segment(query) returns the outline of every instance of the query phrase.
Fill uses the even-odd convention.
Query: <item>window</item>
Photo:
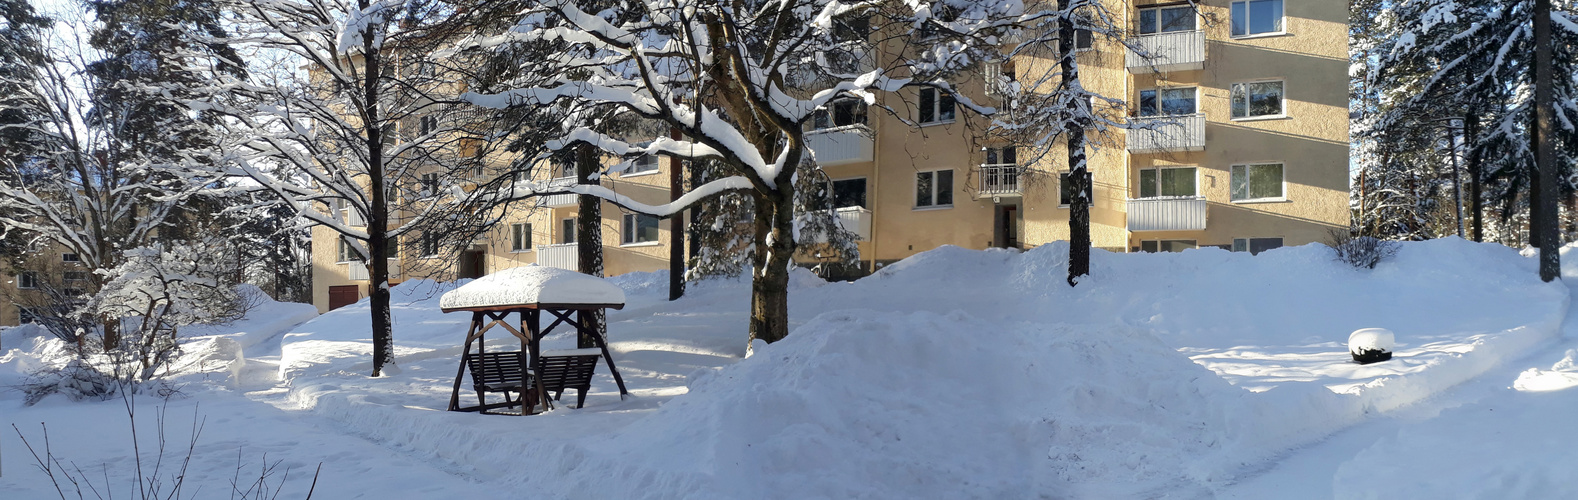
[[[532,246],[532,230],[530,224],[523,223],[511,224],[511,247],[512,251],[520,252],[530,250]]]
[[[17,307],[20,324],[36,323],[39,319],[39,315],[32,309],[18,305]]]
[[[1063,207],[1069,207],[1075,194],[1074,186],[1070,180],[1070,175],[1067,171],[1059,174],[1059,205]]]
[[[565,244],[576,243],[576,232],[577,218],[572,217],[561,220],[561,228],[560,243]]]
[[[1140,170],[1139,194],[1140,198],[1167,197],[1192,197],[1197,195],[1196,187],[1197,169],[1192,167],[1186,168],[1168,168],[1146,169]]]
[[[1273,33],[1279,33],[1283,31],[1283,0],[1250,0],[1231,2],[1231,35],[1237,37]]]
[[[1237,252],[1249,251],[1252,255],[1257,255],[1262,252],[1268,250],[1283,247],[1283,238],[1277,237],[1275,238],[1236,238],[1233,240],[1232,251]]]
[[[818,130],[827,128],[863,124],[867,124],[867,109],[865,103],[857,99],[837,99],[828,104],[826,108],[816,110],[813,116],[813,127]]]
[[[834,40],[843,42],[866,41],[870,35],[870,18],[865,15],[847,15],[833,18],[832,33]]]
[[[1150,253],[1165,252],[1180,252],[1184,250],[1197,248],[1197,244],[1195,240],[1151,240],[1151,241],[1141,241],[1141,251]]]
[[[955,99],[952,95],[934,88],[922,88],[919,93],[919,122],[923,124],[951,122],[955,119]]]
[[[987,95],[995,95],[1002,89],[1007,87],[1011,83],[1016,82],[1016,69],[1012,60],[1006,61],[989,61],[984,64],[984,81],[985,91]]]
[[[1231,89],[1232,111],[1232,118],[1274,117],[1284,115],[1284,81],[1268,81],[1264,82],[1234,83]]]
[[[627,245],[632,244],[658,242],[658,218],[650,215],[642,214],[624,214],[623,219],[623,242]]]
[[[429,197],[434,196],[438,193],[439,183],[439,177],[438,173],[427,173],[420,176],[420,192],[422,197]]]
[[[1076,51],[1090,50],[1093,46],[1093,39],[1092,32],[1087,29],[1075,29],[1075,47]]]
[[[360,255],[351,244],[342,238],[337,240],[337,262],[341,263],[362,261]]]
[[[1284,180],[1283,164],[1278,163],[1265,164],[1237,165],[1231,166],[1231,197],[1233,201],[1279,200],[1284,198],[1283,188]]]
[[[832,185],[834,208],[855,207],[866,207],[866,178],[852,178],[854,179],[834,180]]]
[[[61,253],[61,261],[65,263],[80,263],[81,261],[79,254],[75,253]]]
[[[36,273],[31,271],[25,271],[18,274],[18,289],[34,289],[39,288],[39,281]]]
[[[68,282],[78,282],[87,280],[87,273],[84,271],[65,271],[63,275],[64,280]]]
[[[62,291],[62,295],[66,297],[79,297],[85,294],[84,290],[80,288],[64,288]]]
[[[386,260],[395,260],[399,258],[400,250],[400,244],[398,238],[391,238],[386,240],[387,245],[386,252]],[[392,262],[390,266],[392,270],[395,266]]]
[[[985,163],[988,165],[1017,165],[1017,148],[1011,146],[996,148],[986,148],[986,159]]]
[[[425,230],[421,236],[421,257],[433,257],[438,255],[439,251],[439,239],[437,235]]]
[[[426,135],[435,132],[438,128],[438,119],[434,116],[424,116],[420,118],[420,135]]]
[[[1197,89],[1193,87],[1186,87],[1182,88],[1176,88],[1145,90],[1139,91],[1140,103],[1139,112],[1140,116],[1157,116],[1188,115],[1197,113]]]
[[[927,40],[938,36],[944,33],[944,29],[939,26],[941,24],[946,24],[957,20],[959,16],[959,11],[957,7],[941,2],[933,3],[931,19],[935,22],[926,22],[920,25],[916,31],[916,35],[922,40]]]
[[[631,174],[640,173],[655,172],[659,170],[659,155],[643,155],[633,161],[627,173]]]
[[[1183,31],[1192,31],[1196,29],[1196,18],[1193,6],[1185,5],[1170,7],[1139,9],[1139,25],[1138,29],[1141,34],[1150,34]]]
[[[953,199],[952,189],[953,185],[953,170],[939,170],[938,171],[920,172],[917,175],[916,207],[921,208],[939,206],[951,206]]]

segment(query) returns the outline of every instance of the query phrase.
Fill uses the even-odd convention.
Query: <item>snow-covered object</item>
[[[454,290],[444,293],[440,300],[440,308],[446,312],[458,310],[532,304],[548,304],[565,305],[582,304],[609,305],[618,310],[625,302],[624,291],[614,284],[599,278],[569,270],[535,265],[530,265],[496,272],[475,280]]]
[[[1395,336],[1392,331],[1381,328],[1364,328],[1353,332],[1349,339],[1349,349],[1355,360],[1361,363],[1368,363],[1389,360],[1392,356],[1392,352],[1395,345]]]

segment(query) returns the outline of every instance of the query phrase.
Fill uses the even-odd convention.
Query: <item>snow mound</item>
[[[1155,482],[1157,478],[1194,479],[1217,467],[1239,437],[1251,393],[1233,387],[1148,334],[1132,328],[991,322],[965,314],[849,312],[823,314],[750,358],[697,378],[687,394],[618,434],[621,448],[653,451],[642,455],[644,469],[705,478],[703,490],[671,493],[711,498],[1012,498],[1034,490],[1042,496],[1127,495],[1138,492],[1106,489],[1117,485]],[[639,496],[653,491],[638,483],[600,481],[599,497]]]
[[[599,278],[569,270],[535,265],[529,265],[499,271],[481,277],[443,294],[440,300],[440,308],[446,311],[461,309],[530,304],[625,304],[625,295],[619,286]]]
[[[1348,343],[1350,353],[1357,355],[1363,354],[1367,351],[1374,351],[1391,352],[1395,345],[1395,334],[1389,330],[1378,328],[1364,328],[1350,334]]]

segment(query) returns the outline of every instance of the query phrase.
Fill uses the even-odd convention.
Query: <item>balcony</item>
[[[832,128],[812,131],[805,134],[807,144],[813,153],[818,164],[824,167],[863,162],[869,162],[873,160],[874,133],[864,125],[849,125]]]
[[[551,208],[556,208],[574,206],[578,206],[579,196],[575,194],[559,194],[555,195],[551,195],[540,198],[542,207]],[[561,177],[552,179],[548,183],[548,187],[553,188],[561,188],[575,185],[577,182],[575,177]]]
[[[859,240],[866,241],[870,239],[872,219],[872,211],[866,208],[855,206],[835,209],[840,226],[845,230],[856,234]]]
[[[578,251],[579,247],[578,242],[540,246],[536,247],[536,256],[538,265],[578,271]]]
[[[370,280],[370,269],[364,262],[348,262],[343,264],[347,266],[347,273],[348,279],[355,281],[366,281]],[[399,259],[395,258],[390,258],[387,265],[390,281],[396,281],[400,280],[401,272],[401,267]]]
[[[1190,197],[1169,197],[1130,199],[1127,203],[1127,220],[1128,230],[1132,232],[1149,231],[1185,231],[1206,229],[1207,221],[1207,200],[1199,195]]]
[[[1009,164],[983,164],[978,168],[977,177],[980,183],[980,197],[996,196],[1022,196],[1022,185],[1023,169],[1019,164]]]
[[[1133,50],[1127,50],[1126,65],[1130,73],[1145,73],[1194,70],[1203,69],[1206,53],[1204,32],[1199,30],[1140,35],[1133,40],[1152,58],[1148,59]]]
[[[1158,116],[1130,118],[1130,124],[1135,127],[1126,132],[1127,150],[1131,153],[1145,153],[1179,151],[1203,151],[1205,144],[1205,114],[1198,114],[1187,115]]]

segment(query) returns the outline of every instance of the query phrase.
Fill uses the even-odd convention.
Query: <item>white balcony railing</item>
[[[579,199],[578,195],[572,194],[559,194],[543,197],[541,206],[549,208],[555,208],[571,206],[577,206]],[[575,177],[560,177],[549,180],[549,186],[554,188],[572,186],[576,184],[577,182]]]
[[[1127,150],[1132,153],[1175,151],[1202,151],[1205,145],[1205,115],[1197,113],[1190,115],[1174,115],[1131,118],[1130,123],[1138,128],[1127,130]]]
[[[980,183],[980,195],[985,196],[1019,196],[1022,192],[1022,180],[1023,168],[1016,164],[983,164],[978,168],[977,177]]]
[[[829,166],[873,161],[874,135],[871,130],[864,125],[850,125],[807,132],[805,138],[819,165]]]
[[[1178,71],[1203,69],[1206,53],[1204,31],[1196,30],[1141,35],[1134,39],[1138,46],[1145,51],[1149,58],[1133,50],[1127,51],[1126,66],[1132,73],[1149,73],[1153,71]]]
[[[364,262],[346,262],[348,279],[355,281],[365,281],[370,280],[370,270]],[[401,271],[400,261],[396,258],[390,258],[387,265],[389,275],[388,279],[392,281],[400,281]]]
[[[1204,230],[1207,224],[1207,202],[1204,197],[1193,196],[1191,197],[1169,197],[1130,199],[1127,203],[1127,220],[1128,230],[1133,232],[1144,231],[1171,231]]]
[[[578,243],[559,244],[540,246],[536,248],[537,265],[579,271],[578,260]]]
[[[859,240],[865,241],[869,240],[871,232],[872,216],[871,210],[863,207],[856,206],[835,209],[840,224],[843,229],[856,234]]]

